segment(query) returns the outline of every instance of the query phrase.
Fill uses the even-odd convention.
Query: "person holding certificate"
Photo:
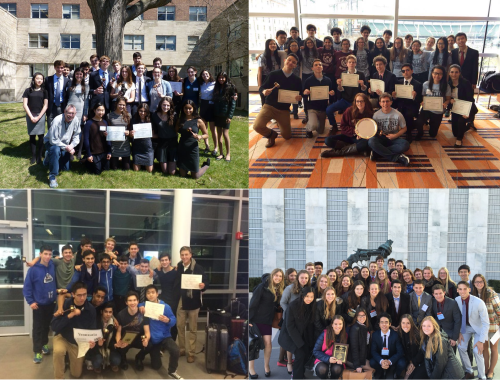
[[[158,277],[158,275],[150,269],[149,260],[144,258],[140,260],[139,269],[137,269],[133,266],[129,266],[135,290],[139,295],[138,302],[145,302],[146,297],[145,292],[146,286],[153,283]]]
[[[180,349],[180,356],[187,356],[187,363],[193,363],[195,359],[195,355],[197,338],[197,330],[198,316],[201,305],[201,293],[207,289],[209,284],[207,276],[203,267],[195,262],[192,256],[191,248],[187,246],[183,246],[180,250],[180,256],[181,260],[177,265],[177,276],[175,282],[175,286],[173,290],[180,299],[177,311],[178,342]],[[199,285],[199,289],[181,289],[182,275],[202,275],[202,281]],[[189,338],[186,340],[186,322],[189,322]]]
[[[307,100],[308,108],[308,121],[306,125],[306,138],[313,138],[313,130],[317,131],[318,135],[323,133],[325,128],[326,114],[325,109],[327,108],[329,97],[334,95],[334,88],[330,78],[323,75],[323,67],[321,59],[315,59],[313,65],[313,75],[307,79],[304,83],[303,93]]]
[[[455,147],[462,147],[462,142],[464,135],[467,131],[469,129],[467,125],[478,111],[474,98],[474,91],[470,82],[461,75],[462,68],[456,64],[452,64],[450,68],[448,83],[451,89],[451,98],[450,102],[453,106],[452,111],[452,130],[453,134],[456,138]],[[456,102],[456,100],[462,101],[464,102]]]
[[[170,175],[174,175],[176,171],[177,147],[178,147],[176,126],[176,116],[173,102],[170,97],[163,97],[160,101],[156,112],[151,115],[152,128],[159,140],[155,153],[156,158],[160,164],[161,169],[163,174]]]
[[[388,60],[383,55],[377,55],[373,60],[373,64],[376,70],[372,72],[370,80],[370,88],[367,90],[370,95],[370,100],[374,109],[379,108],[380,97],[384,92],[390,94],[394,91],[397,80],[395,75],[391,72],[386,69]],[[375,87],[375,83],[380,83],[378,82],[371,83],[372,80],[378,80],[384,82],[383,91],[379,88]]]
[[[107,115],[107,120],[108,126],[120,126],[125,128],[125,139],[122,141],[111,141],[111,155],[110,166],[111,170],[117,170],[121,159],[122,170],[126,171],[130,169],[130,153],[131,153],[129,136],[132,128],[130,121],[130,115],[127,111],[127,100],[123,97],[119,97],[116,101],[116,109]],[[103,135],[107,135],[106,131]]]
[[[265,96],[265,103],[256,118],[253,127],[256,132],[268,139],[266,149],[275,145],[275,141],[278,136],[277,132],[267,127],[267,123],[273,119],[275,119],[283,138],[288,141],[292,136],[289,110],[291,103],[296,103],[302,99],[302,86],[301,79],[292,73],[299,61],[298,56],[292,53],[287,56],[283,69],[271,72],[266,80],[259,89],[259,92]]]
[[[345,323],[343,317],[339,315],[335,315],[332,322],[317,339],[313,350],[313,354],[315,358],[314,373],[321,379],[339,379],[342,375],[344,368],[345,359],[341,361],[334,356],[334,349],[336,344],[342,344],[346,345],[348,342]]]
[[[133,171],[139,171],[143,165],[150,174],[153,169],[154,154],[152,142],[152,138],[148,137],[135,139],[134,137],[135,133],[134,129],[131,129],[130,134],[133,140],[132,145],[133,167]],[[131,123],[132,123],[132,127],[137,124],[151,123],[149,107],[146,103],[143,103],[137,107],[137,113],[133,117]]]
[[[413,138],[412,131],[415,127],[415,118],[418,117],[420,105],[422,101],[422,84],[412,77],[413,69],[410,63],[404,63],[400,70],[404,78],[398,80],[398,84],[395,86],[396,90],[392,93],[394,100],[394,108],[398,110],[404,117],[407,127],[406,140],[411,144]],[[398,91],[400,96],[398,98]]]
[[[406,131],[406,123],[402,114],[391,107],[392,103],[391,96],[387,93],[383,93],[380,97],[380,105],[381,109],[374,114],[373,119],[377,122],[378,128],[378,133],[367,142],[372,151],[370,158],[373,162],[380,157],[393,162],[398,162],[405,166],[409,166],[410,160],[404,153],[408,150],[410,145],[408,141],[400,138]]]
[[[335,117],[336,112],[342,112],[352,105],[354,99],[357,94],[366,91],[367,88],[364,74],[356,70],[357,59],[353,54],[346,56],[345,63],[347,69],[343,76],[341,73],[337,79],[337,89],[340,97],[338,99],[335,103],[329,105],[326,109],[326,114],[332,127],[331,128],[330,135],[333,131],[337,131],[337,123]],[[336,52],[336,57],[340,52]]]
[[[443,117],[444,110],[448,105],[451,99],[451,89],[446,80],[446,69],[442,66],[436,64],[431,73],[431,78],[427,81],[423,83],[422,95],[424,96],[424,101],[422,109],[418,117],[416,124],[418,132],[415,139],[418,141],[423,137],[423,126],[427,121],[429,125],[429,134],[432,138],[436,137]],[[443,105],[436,104],[426,105],[426,97],[438,97],[440,100],[431,99]]]

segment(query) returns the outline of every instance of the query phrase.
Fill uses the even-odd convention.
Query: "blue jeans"
[[[399,156],[403,153],[408,150],[410,146],[409,142],[405,140],[400,138],[396,138],[395,140],[391,140],[384,136],[374,136],[368,140],[368,144],[371,149],[376,153],[389,161],[396,162]]]
[[[121,357],[120,354],[115,351],[111,350],[109,359],[111,367],[112,366],[119,366],[121,361]],[[101,353],[100,352],[96,352],[93,356],[91,361],[94,368],[101,368],[102,370],[103,357]]]
[[[64,150],[65,149],[55,145],[52,145],[48,142],[45,143],[45,148],[47,152],[47,155],[44,161],[44,165],[49,167],[49,180],[53,180],[58,175],[60,170],[62,171],[65,170],[69,171],[70,167],[70,153]]]
[[[335,112],[339,111],[343,111],[345,110],[353,104],[349,102],[342,98],[341,99],[334,103],[330,105],[326,108],[326,113],[329,120],[331,126],[332,126],[336,125],[335,114]]]

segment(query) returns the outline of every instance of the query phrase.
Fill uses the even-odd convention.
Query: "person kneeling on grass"
[[[70,170],[70,158],[75,152],[75,148],[80,141],[80,131],[81,133],[80,120],[76,119],[76,107],[72,104],[68,104],[65,109],[64,114],[55,117],[52,122],[51,126],[44,138],[44,142],[46,151],[43,165],[49,167],[49,184],[51,188],[55,188],[59,186],[56,180],[56,176],[59,175],[60,170]]]
[[[161,354],[165,350],[169,352],[170,356],[168,371],[169,376],[174,379],[183,379],[180,375],[176,373],[180,351],[178,346],[173,339],[170,332],[171,328],[175,326],[176,322],[176,318],[174,315],[170,306],[164,302],[158,299],[158,291],[155,285],[150,284],[145,288],[146,300],[153,303],[158,303],[165,306],[163,314],[158,316],[158,319],[149,318],[149,326],[150,330],[152,347],[150,353],[152,369],[158,370],[162,367]],[[139,311],[145,315],[145,303],[139,303]]]
[[[398,162],[405,166],[409,166],[410,160],[404,153],[409,149],[410,144],[405,140],[399,137],[407,131],[405,119],[401,113],[391,107],[392,103],[392,97],[387,93],[380,94],[379,102],[381,109],[374,114],[373,118],[377,123],[378,127],[378,131],[376,135],[368,140],[368,144],[372,151],[370,158],[374,161],[379,158],[383,158],[393,162]]]

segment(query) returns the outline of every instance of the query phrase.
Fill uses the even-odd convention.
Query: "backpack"
[[[500,73],[496,73],[495,71],[488,71],[483,75],[483,79],[480,83],[480,91],[490,94],[500,93]]]
[[[228,371],[243,375],[248,375],[248,360],[245,346],[240,339],[235,338],[228,351],[228,355],[227,366]]]

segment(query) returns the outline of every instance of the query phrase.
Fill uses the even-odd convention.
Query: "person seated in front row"
[[[348,343],[345,323],[343,317],[337,314],[333,319],[332,324],[328,326],[318,338],[313,349],[313,353],[315,358],[314,373],[321,379],[337,379],[341,377],[344,369],[343,361],[339,358],[335,358],[333,355],[333,351],[336,343],[344,344]]]
[[[97,317],[97,323],[96,327],[102,329],[103,333],[103,338],[99,339],[93,349],[89,351],[94,372],[99,373],[109,365],[113,372],[118,372],[121,358],[119,354],[115,351],[111,351],[112,344],[109,344],[113,341],[115,329],[113,313],[114,303],[112,302],[107,302],[102,308]]]
[[[385,88],[383,92],[379,90],[373,91],[370,84],[370,87],[367,92],[370,94],[372,105],[374,109],[378,108],[380,100],[380,96],[384,92],[390,94],[395,90],[395,84],[397,83],[397,79],[395,75],[391,72],[386,69],[387,64],[387,60],[384,56],[380,55],[373,58],[373,64],[376,70],[372,73],[370,81],[374,79],[377,80],[381,80],[385,83]]]
[[[379,157],[394,162],[398,162],[405,166],[409,166],[410,160],[404,153],[409,149],[409,143],[400,137],[406,132],[406,123],[402,114],[391,107],[392,103],[391,96],[387,93],[382,93],[379,99],[381,109],[374,114],[373,118],[377,123],[378,127],[378,131],[376,135],[368,140],[368,144],[372,151],[370,159],[375,162]]]
[[[361,138],[355,134],[355,129],[356,123],[363,118],[373,118],[373,112],[371,104],[367,95],[363,93],[359,93],[355,95],[353,104],[343,114],[340,124],[341,134],[326,137],[325,144],[332,149],[322,152],[321,156],[325,158],[330,157],[344,156],[361,152],[368,152],[368,140]]]
[[[55,177],[59,174],[60,170],[70,170],[70,158],[75,152],[75,148],[80,141],[80,136],[81,128],[79,119],[75,118],[76,114],[76,107],[72,104],[68,104],[65,109],[63,114],[56,116],[53,121],[50,128],[44,138],[44,142],[46,151],[46,155],[43,164],[49,167],[49,186],[53,188],[59,187]]]

